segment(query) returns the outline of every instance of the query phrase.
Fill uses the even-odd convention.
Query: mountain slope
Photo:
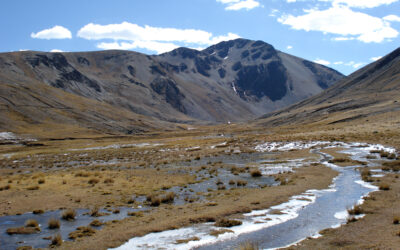
[[[287,108],[266,115],[260,118],[257,123],[267,126],[304,124],[336,124],[350,122],[359,122],[371,120],[371,117],[400,111],[400,47],[378,61],[374,62],[355,72],[348,77],[340,81],[332,87],[317,95]]]
[[[39,123],[70,124],[102,130],[113,130],[122,132],[141,131],[146,127],[170,127],[174,123],[209,123],[233,121],[244,121],[283,107],[321,92],[343,76],[339,73],[326,67],[277,51],[270,45],[261,41],[238,39],[217,44],[202,51],[180,48],[158,56],[150,56],[130,51],[111,51],[60,53],[50,53],[29,51],[0,54],[0,71],[2,114],[0,121],[0,129],[10,129],[14,123],[27,127],[31,123]],[[147,125],[141,124],[147,120]]]

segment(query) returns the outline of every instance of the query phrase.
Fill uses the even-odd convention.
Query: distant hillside
[[[257,123],[267,126],[303,124],[336,124],[354,121],[369,121],[369,117],[400,111],[400,47],[386,56],[375,62],[368,65],[352,74],[325,91],[315,96],[287,108],[271,113],[265,115],[259,119]]]
[[[343,77],[340,73],[321,65],[292,56],[276,50],[270,45],[261,41],[238,39],[217,44],[202,51],[185,48],[180,48],[158,56],[151,56],[129,51],[110,51],[63,53],[50,53],[29,51],[0,54],[0,81],[1,85],[0,100],[1,111],[0,128],[4,130],[10,129],[15,125],[27,127],[31,124],[44,124],[49,123],[69,125],[104,131],[118,131],[124,133],[132,133],[154,127],[174,126],[171,123],[213,123],[248,120],[289,105],[319,93]]]

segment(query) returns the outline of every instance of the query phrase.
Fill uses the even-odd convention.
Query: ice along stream
[[[339,167],[328,162],[332,157],[326,153],[322,153],[319,149],[330,147],[338,147],[345,148],[344,153],[350,154],[352,159],[365,162],[369,166],[376,166],[375,160],[367,158],[371,150],[383,150],[395,154],[395,149],[385,147],[381,145],[370,145],[357,143],[327,142],[313,142],[309,143],[297,142],[290,143],[268,143],[257,146],[257,150],[262,152],[271,151],[285,151],[296,149],[312,148],[313,152],[321,155],[320,163],[339,172],[339,174],[328,189],[322,190],[310,190],[300,195],[293,196],[288,202],[263,210],[256,210],[243,215],[242,225],[229,228],[229,231],[217,237],[210,235],[211,231],[221,229],[216,227],[211,223],[200,224],[190,227],[148,234],[142,237],[136,237],[116,249],[233,249],[241,243],[248,241],[257,243],[261,249],[273,249],[292,245],[303,240],[308,237],[319,237],[318,231],[328,228],[334,228],[346,223],[348,214],[347,209],[363,202],[363,198],[378,188],[361,180],[360,173],[356,169],[360,165],[347,167]],[[187,243],[177,244],[181,239],[191,239]],[[280,213],[276,213],[278,209]]]

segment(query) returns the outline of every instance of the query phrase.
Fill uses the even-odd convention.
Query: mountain
[[[393,116],[397,116],[400,109],[400,47],[389,54],[377,61],[366,66],[340,81],[323,92],[310,98],[291,106],[278,111],[267,114],[261,117],[257,123],[268,126],[308,124],[329,125],[353,122],[364,122],[376,120],[379,115],[381,120],[385,115]]]
[[[147,127],[173,127],[172,123],[209,123],[248,120],[289,105],[321,92],[343,77],[340,73],[326,67],[276,50],[266,42],[238,39],[214,45],[202,51],[185,48],[179,48],[164,54],[152,56],[130,51],[110,51],[59,53],[51,53],[30,51],[6,53],[0,53],[0,81],[1,85],[0,100],[1,110],[0,129],[10,129],[12,124],[27,127],[31,124],[45,124],[49,122],[59,124],[126,133],[141,131]]]

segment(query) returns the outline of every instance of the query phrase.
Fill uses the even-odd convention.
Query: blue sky
[[[400,0],[79,0],[60,1],[48,0],[3,0],[1,4],[0,17],[1,52],[25,50],[54,51],[89,51],[107,49],[126,49],[151,54],[158,54],[180,46],[202,49],[220,41],[239,37],[256,40],[262,40],[273,45],[277,49],[309,60],[318,62],[348,74],[386,54],[400,46]]]

